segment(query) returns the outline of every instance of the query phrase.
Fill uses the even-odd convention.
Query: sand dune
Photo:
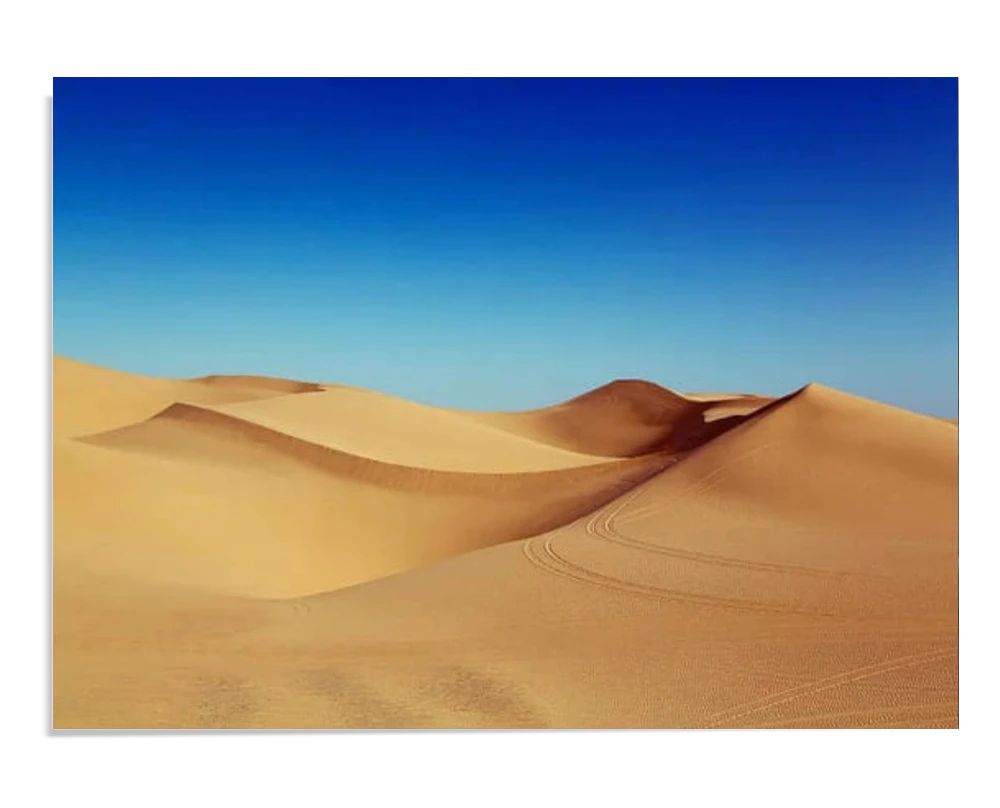
[[[291,380],[264,376],[244,375],[210,375],[191,379],[191,383],[214,388],[236,390],[240,397],[233,400],[242,400],[242,393],[249,390],[258,391],[262,394],[267,393],[285,394],[323,391],[323,386],[316,383]]]
[[[297,382],[246,376],[212,376],[187,380],[155,378],[123,373],[57,356],[53,359],[53,437],[75,437],[133,423],[148,417],[177,401],[221,403],[263,398],[279,394],[319,389],[314,385]]]
[[[522,413],[468,413],[430,408],[351,388],[239,376],[177,381],[128,376],[56,358],[55,366],[54,551],[54,718],[56,727],[520,727],[957,726],[957,429],[949,424],[812,384],[783,398],[677,393],[643,381],[616,382],[553,407]]]
[[[101,558],[106,566],[181,584],[195,580],[204,588],[265,597],[294,596],[357,583],[465,551],[538,533],[586,513],[671,461],[662,455],[543,472],[472,474],[393,465],[308,442],[205,407],[177,403],[147,422],[85,439],[58,452],[56,532],[68,521],[74,534],[100,538],[99,548],[90,540],[74,550],[94,568]]]
[[[607,456],[596,456],[564,449],[491,426],[462,414],[416,404],[376,393],[350,388],[332,388],[320,393],[238,403],[215,408],[239,418],[307,441],[390,463],[444,470],[495,473],[547,470],[607,462]]]
[[[729,398],[698,400],[681,395],[655,384],[639,380],[617,380],[561,404],[533,411],[514,413],[479,413],[469,416],[504,430],[573,451],[605,456],[632,457],[658,451],[682,452],[693,448],[730,428],[770,400],[753,397],[735,404]]]

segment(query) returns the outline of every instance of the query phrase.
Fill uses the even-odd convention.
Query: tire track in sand
[[[613,591],[643,596],[658,600],[697,605],[720,607],[745,611],[816,616],[836,616],[829,613],[812,610],[790,608],[784,605],[692,593],[633,582],[596,572],[570,561],[555,551],[552,543],[559,534],[553,534],[546,537],[528,539],[522,545],[523,554],[532,564],[548,572],[572,581]]]
[[[617,520],[644,491],[637,487],[624,497],[595,512],[586,524],[585,531],[591,536],[637,549],[689,561],[756,571],[829,577],[857,576],[872,577],[864,574],[847,571],[773,562],[761,562],[740,558],[683,549],[646,541],[624,533],[616,525]],[[724,478],[722,472],[764,451],[778,447],[779,443],[773,442],[756,448],[715,469],[678,492],[675,497],[695,493],[702,493],[721,483]],[[655,512],[657,505],[647,506],[647,512]]]
[[[818,679],[806,684],[778,691],[762,698],[741,703],[712,715],[703,726],[710,728],[719,728],[752,714],[761,712],[796,700],[894,671],[926,664],[957,656],[957,651],[946,651],[936,650],[898,657],[849,669],[838,674]]]
[[[573,562],[556,552],[553,541],[579,523],[573,523],[548,534],[526,540],[522,545],[524,556],[535,566],[564,578],[614,591],[625,592],[663,600],[750,611],[830,617],[839,616],[834,613],[813,609],[796,608],[787,605],[694,593],[630,581],[593,570]],[[615,526],[615,521],[643,492],[642,484],[676,463],[672,463],[635,484],[618,498],[595,511],[584,525],[586,534],[596,539],[647,552],[689,561],[746,570],[825,577],[857,576],[861,573],[822,569],[808,566],[755,561],[688,550],[649,542],[622,534]],[[773,441],[756,447],[713,469],[675,494],[679,496],[698,490],[708,490],[722,482],[725,471],[763,452],[776,448],[781,442]]]

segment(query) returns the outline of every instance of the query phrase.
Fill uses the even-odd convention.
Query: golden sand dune
[[[188,380],[192,383],[211,388],[235,390],[236,396],[230,396],[225,400],[243,400],[247,398],[268,397],[264,394],[285,394],[321,391],[325,388],[319,384],[264,376],[244,375],[209,375]],[[262,395],[244,396],[245,391],[257,391]],[[224,400],[222,396],[215,400]]]
[[[730,428],[770,400],[753,397],[734,403],[731,398],[699,400],[681,395],[655,384],[639,380],[618,380],[561,404],[533,411],[513,413],[478,413],[469,415],[483,422],[511,432],[572,451],[604,456],[633,457],[657,451],[684,451],[695,447]]]
[[[339,449],[357,455],[396,464],[445,470],[490,473],[536,471],[604,463],[608,458],[563,449],[496,428],[466,415],[417,404],[377,393],[340,386],[312,394],[242,402],[215,408],[239,418],[306,441]]]
[[[460,413],[429,408],[349,388],[233,378],[176,382],[117,374],[57,359],[55,367],[54,720],[56,727],[523,727],[957,726],[957,429],[952,425],[811,384],[787,397],[680,395],[646,382],[617,382],[551,408],[523,413]]]
[[[263,377],[241,376],[225,377],[213,376],[187,380],[165,379],[126,374],[58,356],[53,360],[53,437],[79,436],[132,423],[147,417],[177,401],[221,403],[269,397],[278,394],[320,389],[317,385]]]
[[[100,538],[100,553],[89,538],[77,551],[93,566],[99,557],[120,568],[179,583],[197,580],[199,587],[270,597],[306,594],[364,581],[465,551],[538,533],[585,514],[671,462],[669,456],[659,455],[541,472],[476,474],[390,464],[308,441],[205,407],[180,402],[144,423],[89,437],[57,450],[56,503],[57,534],[66,518],[76,534]]]

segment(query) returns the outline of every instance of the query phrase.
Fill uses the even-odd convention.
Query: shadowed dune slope
[[[728,397],[722,400],[694,400],[652,383],[639,380],[617,380],[563,403],[537,410],[513,413],[467,413],[481,422],[572,451],[605,456],[635,456],[658,451],[688,451],[729,429],[770,400],[752,397],[735,405]],[[717,410],[724,405],[729,411]]]

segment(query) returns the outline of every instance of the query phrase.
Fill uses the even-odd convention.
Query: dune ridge
[[[514,413],[477,413],[470,416],[503,429],[568,450],[603,456],[633,457],[661,451],[683,452],[693,449],[730,429],[771,400],[753,398],[752,402],[736,406],[728,399],[694,400],[656,384],[640,380],[626,379],[614,381],[564,402],[541,409]]]
[[[325,389],[319,384],[266,376],[246,375],[221,375],[217,374],[191,378],[191,383],[224,388],[235,388],[239,390],[262,390],[290,394],[306,392],[317,392]]]
[[[320,393],[240,402],[215,409],[287,434],[354,454],[401,465],[465,472],[515,472],[536,471],[605,463],[612,458],[569,451],[468,418],[462,413],[417,404],[382,394],[350,388],[327,389]]]
[[[538,471],[494,472],[453,471],[433,468],[407,466],[356,455],[322,444],[311,442],[207,406],[177,402],[141,424],[81,438],[80,441],[104,447],[156,450],[168,453],[183,453],[197,443],[195,435],[205,435],[223,440],[213,440],[208,448],[215,460],[227,458],[223,445],[247,444],[331,474],[348,476],[361,482],[373,482],[390,489],[405,491],[443,491],[449,493],[493,493],[501,490],[514,492],[533,488],[542,482],[554,485],[569,485],[623,472],[664,468],[674,457],[666,452],[616,459],[599,463]],[[185,434],[178,430],[167,432],[155,431],[164,421],[193,427]],[[246,463],[249,455],[237,453],[233,462]]]

